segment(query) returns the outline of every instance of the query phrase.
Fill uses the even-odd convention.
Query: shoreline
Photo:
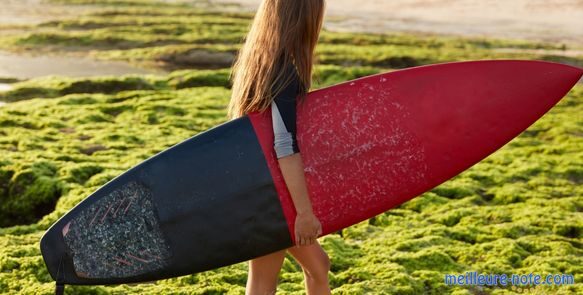
[[[515,0],[502,3],[495,0],[460,0],[456,1],[440,0],[395,0],[391,1],[375,0],[360,0],[358,5],[354,5],[354,0],[327,0],[327,7],[325,28],[334,31],[377,33],[398,32],[420,34],[432,34],[468,37],[479,37],[501,39],[511,39],[562,43],[574,48],[583,49],[583,6],[583,2],[571,0],[559,0],[552,3],[542,0]],[[237,5],[248,11],[256,10],[261,0],[208,0],[215,5]]]

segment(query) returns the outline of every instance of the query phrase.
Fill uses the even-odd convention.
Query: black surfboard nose
[[[87,285],[144,282],[194,273],[232,264],[270,253],[292,245],[288,226],[263,153],[249,119],[245,117],[223,124],[182,142],[154,156],[125,172],[101,187],[81,202],[52,226],[41,239],[41,251],[50,274],[59,284],[80,284]]]

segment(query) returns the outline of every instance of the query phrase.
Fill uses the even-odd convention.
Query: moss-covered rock
[[[57,167],[53,164],[49,162],[36,162],[30,166],[18,167],[13,167],[5,166],[0,168],[0,186],[2,186],[0,197],[0,226],[4,227],[19,224],[33,223],[54,210],[56,202],[63,193],[65,189],[64,184],[57,178]]]
[[[62,177],[68,182],[73,182],[79,184],[83,184],[93,176],[103,171],[105,169],[99,165],[93,164],[71,164],[62,169],[61,168]]]
[[[169,85],[176,89],[180,89],[193,87],[208,86],[218,86],[228,88],[230,88],[230,69],[223,69],[221,70],[200,70],[196,71],[188,70],[176,71],[169,75]]]

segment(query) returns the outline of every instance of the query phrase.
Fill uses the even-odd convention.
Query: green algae
[[[0,100],[14,100],[0,109],[0,290],[9,294],[51,294],[55,288],[40,255],[38,241],[45,230],[86,196],[121,173],[153,155],[187,138],[225,121],[225,108],[230,94],[229,65],[250,19],[250,14],[209,12],[190,7],[143,0],[68,0],[59,2],[103,5],[103,10],[73,19],[47,22],[31,28],[32,34],[11,36],[1,47],[88,51],[93,57],[156,64],[175,71],[163,76],[136,75],[87,78],[49,77],[16,82],[13,90],[1,94]],[[318,239],[333,261],[329,278],[334,294],[508,294],[527,293],[533,290],[507,287],[445,286],[442,275],[478,271],[484,273],[565,273],[574,275],[577,285],[539,288],[541,292],[556,294],[583,294],[583,219],[581,215],[583,208],[583,88],[579,84],[554,108],[519,136],[487,158],[449,181],[394,209],[333,234]],[[553,60],[558,57],[521,53],[499,53],[496,48],[537,49],[564,49],[562,45],[523,41],[388,34],[383,35],[325,32],[318,48],[315,87],[322,87],[387,70],[442,61],[491,58],[516,58]],[[244,262],[215,270],[146,284],[103,286],[67,286],[68,292],[83,294],[244,294],[248,266]],[[304,294],[302,268],[287,254],[280,274],[278,294]],[[201,64],[199,58],[215,57],[214,65]],[[582,58],[576,57],[566,61],[580,66]]]
[[[44,161],[35,161],[28,165],[7,165],[0,167],[0,211],[0,226],[5,227],[17,224],[33,223],[43,216],[53,211],[57,200],[62,195],[65,188],[63,181],[57,177],[57,168],[53,163]]]
[[[7,101],[16,101],[34,98],[52,98],[65,96],[69,94],[86,93],[102,93],[109,94],[132,90],[154,90],[165,86],[165,84],[159,85],[160,81],[154,76],[148,76],[144,77],[133,75],[127,75],[125,76],[104,76],[86,79],[80,78],[70,78],[55,76],[42,77],[20,82],[14,84],[11,90],[0,93],[0,100]],[[86,103],[92,103],[93,98],[89,96],[78,98],[86,101]],[[78,104],[83,102],[72,98],[74,100],[62,103]]]
[[[48,98],[67,97],[58,104],[65,105],[94,104],[96,100],[95,96],[86,94],[116,94],[116,97],[106,97],[111,102],[119,102],[131,98],[132,91],[147,90],[174,90],[198,87],[219,87],[230,88],[230,68],[210,70],[176,70],[164,76],[154,75],[138,75],[102,76],[87,78],[76,78],[52,76],[31,79],[14,83],[11,90],[0,93],[0,100],[12,102],[37,98]],[[318,65],[315,70],[315,87],[323,87],[373,74],[380,73],[380,69],[368,67],[343,67],[335,65]],[[26,124],[32,128],[34,124],[6,119],[0,122],[0,126],[12,126]],[[111,109],[102,112],[109,115],[117,115],[118,110]],[[90,121],[106,121],[105,119],[89,118]],[[14,110],[8,110],[14,114],[18,113]],[[110,105],[103,108],[111,108]]]

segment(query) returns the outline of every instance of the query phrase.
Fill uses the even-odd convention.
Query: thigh
[[[306,271],[310,274],[325,273],[328,271],[330,262],[327,254],[321,246],[317,240],[313,244],[306,246],[302,246],[298,247],[294,246],[287,249],[287,250],[296,260],[302,267]]]
[[[262,256],[249,260],[249,270],[251,275],[259,277],[271,278],[275,277],[276,278],[279,273],[285,257],[286,249],[275,252]]]

